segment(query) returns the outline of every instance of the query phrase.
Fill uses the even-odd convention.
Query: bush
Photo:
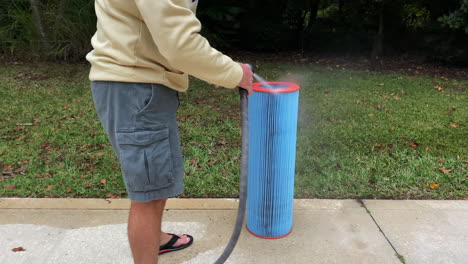
[[[374,47],[382,47],[387,54],[417,52],[430,58],[452,63],[467,63],[468,53],[466,48],[468,19],[468,0],[448,0],[443,3],[437,1],[405,0],[386,1],[376,0],[333,1],[329,0],[254,0],[248,1],[226,0],[202,0],[197,13],[203,25],[202,34],[209,39],[211,44],[220,50],[235,49],[268,52],[291,50],[323,52],[370,53]],[[84,60],[84,56],[91,50],[90,39],[95,31],[96,20],[94,10],[94,0],[0,0],[0,52],[7,53],[17,56],[39,57],[57,60]],[[379,25],[383,25],[383,34],[378,34]],[[381,12],[384,22],[379,24]],[[35,4],[38,8],[31,9],[31,3]]]
[[[95,31],[96,20],[94,10],[93,0],[49,0],[37,1],[38,7],[40,11],[40,23],[44,26],[45,35],[41,36],[38,32],[37,27],[38,21],[33,16],[32,8],[28,1],[20,0],[11,0],[2,10],[2,19],[0,19],[0,48],[3,52],[7,52],[16,55],[27,52],[31,56],[42,56],[50,59],[69,60],[82,60],[86,54],[91,50],[90,39]]]
[[[7,52],[14,54],[21,50],[27,49],[34,53],[38,52],[36,43],[40,42],[37,40],[31,13],[29,10],[29,6],[26,1],[13,0],[7,4],[5,2],[1,5],[7,5],[0,9],[0,48],[3,52]]]

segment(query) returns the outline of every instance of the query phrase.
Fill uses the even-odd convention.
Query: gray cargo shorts
[[[145,202],[166,198],[179,195],[183,192],[183,176],[184,172],[176,114],[179,104],[178,92],[160,84],[142,83],[132,83],[105,81],[92,81],[91,85],[93,97],[98,116],[107,134],[120,163],[123,176],[129,197],[132,201]]]

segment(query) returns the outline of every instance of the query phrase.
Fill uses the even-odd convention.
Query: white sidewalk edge
[[[130,200],[126,199],[87,199],[65,198],[0,198],[0,209],[41,209],[96,210],[128,210],[130,206]],[[195,199],[189,198],[180,199],[174,198],[167,201],[166,210],[237,210],[238,206],[238,199]],[[296,199],[294,202],[294,210],[308,210],[312,209],[325,210],[335,210],[343,208],[349,209],[362,207],[360,204],[353,200],[331,200],[309,199]]]

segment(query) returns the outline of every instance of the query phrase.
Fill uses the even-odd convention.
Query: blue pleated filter
[[[253,234],[259,237],[271,239],[285,237],[292,231],[293,217],[294,182],[296,151],[297,125],[299,96],[299,85],[292,83],[272,82],[254,84],[255,93],[249,97],[249,170],[247,204],[247,229]]]

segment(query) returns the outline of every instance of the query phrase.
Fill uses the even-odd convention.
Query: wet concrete
[[[353,200],[297,200],[295,203],[293,232],[287,237],[276,240],[267,240],[258,238],[247,232],[244,228],[238,245],[227,263],[341,263],[352,264],[401,263],[391,245],[410,263],[461,263],[468,258],[462,248],[467,248],[466,239],[468,232],[463,223],[468,215],[467,203],[461,202],[459,206],[429,206],[423,203],[418,207],[406,205],[410,203],[393,204],[386,201],[364,201],[377,224],[361,204]],[[10,199],[0,199],[0,263],[133,263],[126,236],[126,225],[128,213],[128,200],[111,200],[111,204],[103,200],[69,200],[63,204],[54,199],[55,206],[50,204],[38,207],[47,209],[32,209],[31,203],[37,207],[41,200],[36,200],[29,202],[20,199],[16,204]],[[161,264],[189,263],[213,263],[223,250],[231,234],[235,220],[237,200],[202,199],[182,200],[170,200],[170,205],[164,216],[163,232],[189,233],[195,237],[195,242],[192,247],[179,252],[170,253],[160,257]],[[433,258],[433,262],[423,254],[430,250],[434,256],[439,252],[439,257]],[[431,225],[425,221],[431,221],[438,226],[435,233],[430,229]],[[27,251],[19,252],[11,252],[15,247],[23,247]],[[86,204],[91,204],[91,210],[86,208]],[[389,240],[379,230],[379,225]]]

